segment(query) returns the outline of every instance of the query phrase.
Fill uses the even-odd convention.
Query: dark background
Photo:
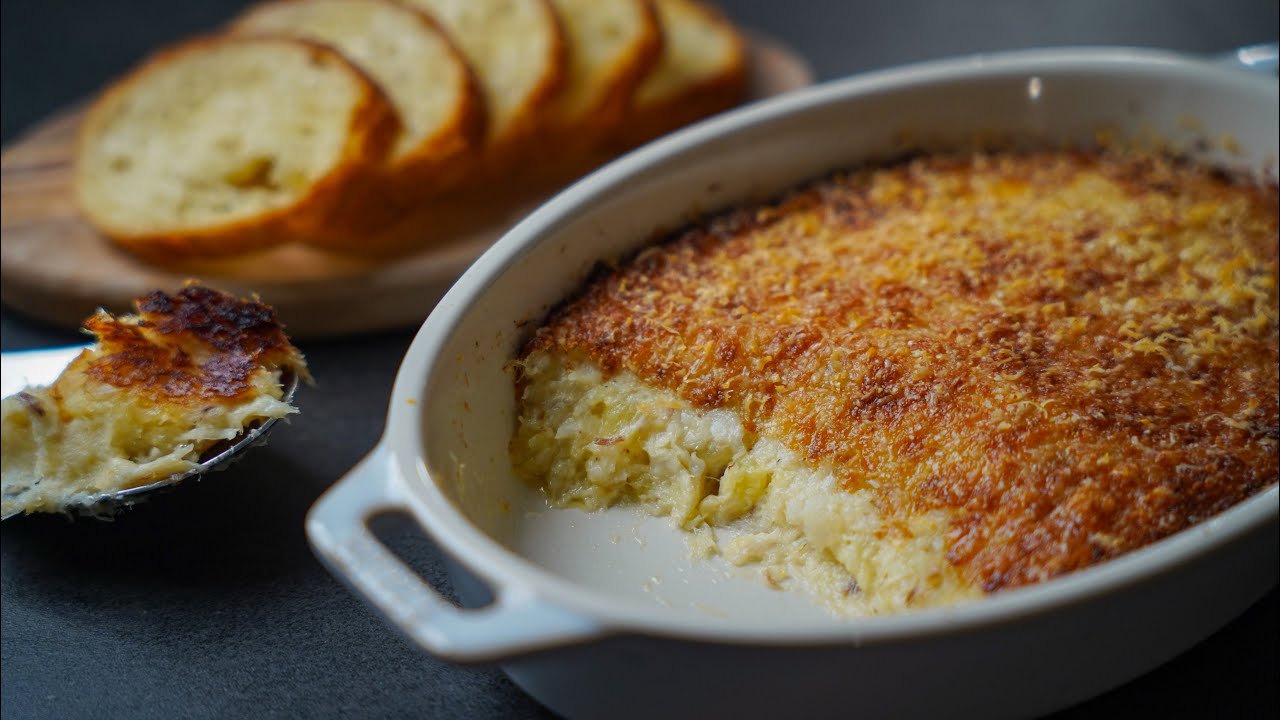
[[[390,717],[499,718],[547,715],[494,668],[451,666],[420,652],[394,633],[321,568],[307,547],[301,521],[312,501],[377,442],[395,369],[414,333],[410,329],[338,341],[302,343],[320,386],[299,393],[303,413],[234,469],[146,503],[111,525],[38,516],[3,523],[0,566],[0,712],[8,718]],[[720,3],[739,24],[766,31],[806,55],[820,80],[916,60],[982,51],[1049,45],[1137,45],[1206,53],[1277,37],[1276,0],[1252,2],[1093,0],[1071,2],[902,0],[868,2],[741,0]],[[163,43],[214,29],[244,4],[234,2],[91,2],[6,0],[0,4],[0,132],[6,145],[52,113],[87,96]],[[1140,679],[1061,715],[1065,718],[1137,716],[1210,717],[1277,717],[1277,594],[1275,590],[1246,614],[1189,652]],[[0,339],[5,350],[80,343],[79,335],[34,324],[5,309],[0,312]],[[445,584],[435,549],[402,522],[387,521],[379,532],[440,587]]]

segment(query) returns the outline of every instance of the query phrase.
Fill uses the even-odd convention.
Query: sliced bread
[[[488,110],[488,126],[483,164],[490,172],[472,175],[488,175],[504,171],[511,153],[519,148],[538,127],[545,107],[556,97],[566,75],[565,42],[558,16],[546,0],[406,0],[409,4],[430,14],[458,44],[475,72],[483,89]]]
[[[74,358],[51,385],[28,387],[0,402],[3,460],[0,466],[0,514],[79,511],[93,513],[104,495],[157,482],[194,470],[206,452],[243,435],[256,424],[295,412],[284,389],[286,373],[310,381],[305,359],[289,341],[272,308],[254,299],[243,299],[197,284],[191,284],[172,295],[158,290],[136,300],[137,314],[116,316],[101,310],[86,320],[84,326],[98,341]]]
[[[568,70],[564,87],[554,103],[548,110],[550,131],[577,144],[594,142],[617,126],[638,83],[647,75],[659,58],[662,47],[662,36],[651,0],[551,0],[560,15],[568,44]]]
[[[218,37],[188,41],[157,54],[102,94],[88,112],[82,127],[74,183],[75,196],[86,217],[106,235],[134,254],[158,261],[236,255],[308,236],[337,220],[337,214],[361,212],[342,196],[382,161],[400,133],[397,113],[375,83],[340,54],[324,45],[292,39]]]
[[[695,0],[654,0],[664,38],[663,51],[653,71],[640,83],[632,97],[627,120],[620,128],[619,141],[624,147],[639,144],[693,121],[736,105],[745,98],[747,79],[747,43],[730,21],[713,8]]]
[[[277,0],[254,6],[231,25],[230,31],[237,34],[275,34],[302,38],[331,45],[378,82],[399,113],[403,129],[387,158],[385,169],[390,190],[412,197],[448,184],[448,176],[463,155],[475,151],[483,141],[485,113],[482,92],[462,54],[427,14],[391,0]]]

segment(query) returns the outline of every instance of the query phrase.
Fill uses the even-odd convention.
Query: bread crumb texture
[[[559,504],[593,509],[636,502],[684,526],[746,529],[718,548],[730,561],[772,563],[835,607],[857,613],[879,613],[941,604],[1059,576],[1151,543],[1220,512],[1278,481],[1277,187],[1148,153],[1050,151],[937,154],[846,172],[807,185],[775,203],[737,209],[673,235],[616,267],[601,268],[577,295],[554,310],[517,358],[520,421],[512,444],[515,467]]]

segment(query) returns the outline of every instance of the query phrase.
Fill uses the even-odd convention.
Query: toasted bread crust
[[[480,84],[489,111],[487,133],[482,152],[458,171],[460,186],[475,187],[501,177],[514,165],[544,122],[544,113],[561,91],[567,74],[567,42],[561,18],[548,0],[401,0],[427,13],[453,38],[473,69]],[[491,25],[483,24],[484,38],[479,37],[474,22],[464,22],[461,16],[470,12],[500,17],[520,15],[537,18],[536,27],[524,28],[521,32],[536,32],[540,37],[540,56],[521,58],[522,64],[540,69],[531,83],[514,89],[503,86],[499,80],[505,69],[491,65],[500,61],[486,55],[480,48],[498,41],[488,35]]]
[[[553,0],[276,0],[252,7],[229,25],[225,35],[189,40],[157,53],[103,92],[82,123],[75,182],[77,201],[90,222],[123,249],[150,262],[177,267],[187,262],[244,256],[277,245],[295,242],[343,254],[390,257],[492,227],[491,217],[519,212],[618,153],[618,149],[740,100],[743,75],[727,71],[693,84],[659,104],[636,105],[638,90],[664,58],[662,21],[653,0],[608,0],[607,4],[574,5],[575,0],[555,0],[579,15],[574,39]],[[135,93],[145,93],[151,74],[178,66],[186,57],[239,46],[305,48],[317,64],[359,86],[359,99],[350,102],[349,128],[340,156],[320,177],[309,174],[301,190],[270,171],[271,185],[242,195],[220,185],[215,162],[192,162],[190,170],[152,159],[179,156],[174,148],[158,153],[159,144],[117,142],[118,147],[142,147],[136,167],[158,168],[150,177],[179,177],[182,182],[144,184],[142,172],[131,176],[140,188],[165,200],[147,205],[100,192],[98,203],[118,212],[96,210],[86,189],[105,188],[119,174],[105,165],[106,155],[85,161],[111,127],[113,113]],[[319,13],[326,3],[341,7],[366,5],[403,16],[405,32],[430,33],[448,46],[460,96],[434,130],[408,151],[395,94],[405,90],[359,64],[362,51],[377,55],[363,29],[353,29],[352,46],[344,56],[341,23],[310,29],[287,22],[289,13]],[[155,131],[171,130],[188,147],[214,141],[221,127],[203,128],[179,113],[178,120],[156,120]],[[274,163],[277,148],[298,148],[298,138],[263,131],[250,135],[275,144],[234,159],[248,163]],[[291,92],[285,83],[254,78],[249,88],[274,88],[268,102],[251,101],[267,114],[277,95]],[[573,44],[589,44],[594,66],[571,65]],[[130,119],[133,134],[144,138],[153,114],[143,109]],[[145,207],[168,208],[171,185],[181,211],[147,214]],[[332,108],[348,98],[326,82],[335,92],[316,106]],[[486,17],[524,20],[523,31],[513,22],[485,22]],[[500,51],[514,40],[525,56]],[[187,192],[187,181],[214,192]],[[255,110],[248,113],[260,127],[265,123]],[[155,92],[145,107],[159,107]],[[335,148],[333,141],[312,148]]]
[[[656,11],[650,0],[612,0],[584,3],[567,0],[553,0],[552,4],[561,15],[569,45],[569,71],[559,101],[550,108],[546,130],[559,141],[568,141],[575,144],[594,143],[624,120],[623,116],[635,88],[654,66],[662,53],[663,41]],[[588,35],[601,29],[597,18],[615,11],[629,16],[635,23],[625,31],[629,38],[608,57],[603,65],[594,65],[576,51],[583,45],[599,40]],[[614,27],[606,27],[607,31],[618,32]]]
[[[687,124],[737,105],[746,97],[748,64],[746,40],[731,22],[715,7],[693,0],[655,0],[658,16],[668,36],[673,32],[672,23],[692,20],[705,25],[729,44],[729,53],[725,61],[712,68],[692,68],[692,74],[679,67],[679,59],[673,55],[677,45],[668,39],[664,51],[652,71],[652,75],[669,72],[676,81],[665,93],[648,92],[647,84],[652,78],[643,79],[632,96],[626,122],[619,126],[616,143],[623,148],[640,144]]]
[[[483,151],[488,133],[489,115],[483,87],[473,67],[456,41],[433,17],[401,0],[390,0],[416,14],[420,21],[433,28],[450,47],[457,59],[465,96],[457,107],[448,124],[457,131],[435,137],[416,154],[417,161],[395,173],[390,185],[390,192],[401,207],[412,206],[426,196],[455,187],[464,177],[464,168],[473,163]]]
[[[75,184],[80,208],[99,230],[129,252],[154,262],[163,263],[191,257],[221,257],[235,255],[306,237],[317,230],[365,212],[344,201],[344,192],[376,170],[399,132],[399,120],[393,108],[375,82],[333,49],[317,43],[276,38],[231,38],[219,36],[188,40],[157,53],[104,92],[87,113],[81,129]],[[324,176],[312,183],[290,203],[250,217],[181,228],[158,228],[150,232],[120,226],[85,203],[86,185],[94,182],[83,160],[103,134],[109,131],[113,113],[132,93],[144,92],[150,74],[187,56],[239,45],[281,48],[284,52],[306,52],[310,62],[343,75],[358,88],[358,97],[349,114],[349,129],[338,159]]]
[[[663,39],[656,12],[651,0],[610,0],[598,3],[555,1],[565,25],[570,48],[566,83],[558,100],[547,108],[545,119],[536,137],[519,156],[521,161],[508,172],[504,182],[515,189],[513,197],[537,198],[574,180],[615,155],[611,140],[620,127],[630,122],[629,104],[636,87],[657,63],[663,48]],[[601,31],[602,18],[611,14],[629,15],[633,23],[623,33],[630,36],[605,59],[597,58],[585,61],[575,53],[581,46],[591,43],[614,43],[590,37],[590,33]]]
[[[547,56],[549,70],[535,89],[528,94],[516,120],[511,122],[505,135],[500,138],[491,137],[491,164],[502,170],[508,166],[509,160],[504,161],[503,155],[512,151],[515,145],[524,142],[542,126],[544,109],[550,105],[563,89],[567,76],[568,43],[562,20],[549,0],[536,0],[540,12],[545,18],[548,27],[553,29],[552,36]]]
[[[433,192],[449,187],[458,174],[456,167],[464,163],[467,155],[478,153],[486,135],[487,119],[483,90],[472,68],[452,37],[426,12],[398,0],[273,0],[251,7],[227,28],[230,33],[240,35],[280,35],[329,44],[345,55],[375,80],[404,117],[410,111],[400,106],[401,98],[422,88],[397,86],[396,68],[389,68],[387,75],[363,61],[372,30],[365,28],[337,28],[324,24],[325,5],[332,5],[334,13],[355,8],[384,16],[388,22],[374,27],[376,31],[412,34],[447,50],[432,71],[448,77],[446,87],[455,92],[447,113],[428,132],[406,148],[403,140],[389,153],[379,178],[372,179],[371,203],[391,192],[400,205],[408,205]],[[312,27],[313,15],[319,15],[319,27]],[[356,232],[367,232],[375,228],[359,227]],[[427,46],[432,54],[438,48]]]

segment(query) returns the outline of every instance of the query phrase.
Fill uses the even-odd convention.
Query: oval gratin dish
[[[1277,584],[1279,496],[1275,484],[1221,514],[1161,541],[1085,570],[951,607],[864,618],[836,618],[798,593],[773,591],[751,570],[693,557],[672,521],[621,508],[592,513],[555,509],[512,472],[508,446],[516,419],[511,360],[533,325],[582,282],[596,261],[618,258],[697,213],[773,196],[802,181],[894,151],[905,140],[960,144],[982,133],[1056,144],[1086,142],[1102,131],[1126,138],[1160,137],[1209,162],[1276,177],[1277,79],[1157,51],[1094,48],[1026,51],[934,62],[866,74],[802,90],[703,122],[619,159],[564,191],[509,232],[465,273],[425,322],[404,359],[392,393],[385,434],[374,450],[315,505],[306,524],[311,543],[330,569],[425,650],[456,662],[497,662],[520,686],[550,708],[569,717],[1026,716],[1062,708],[1132,679],[1207,637]],[[371,517],[387,510],[410,514],[447,555],[461,608],[449,603],[385,549],[367,528]]]

